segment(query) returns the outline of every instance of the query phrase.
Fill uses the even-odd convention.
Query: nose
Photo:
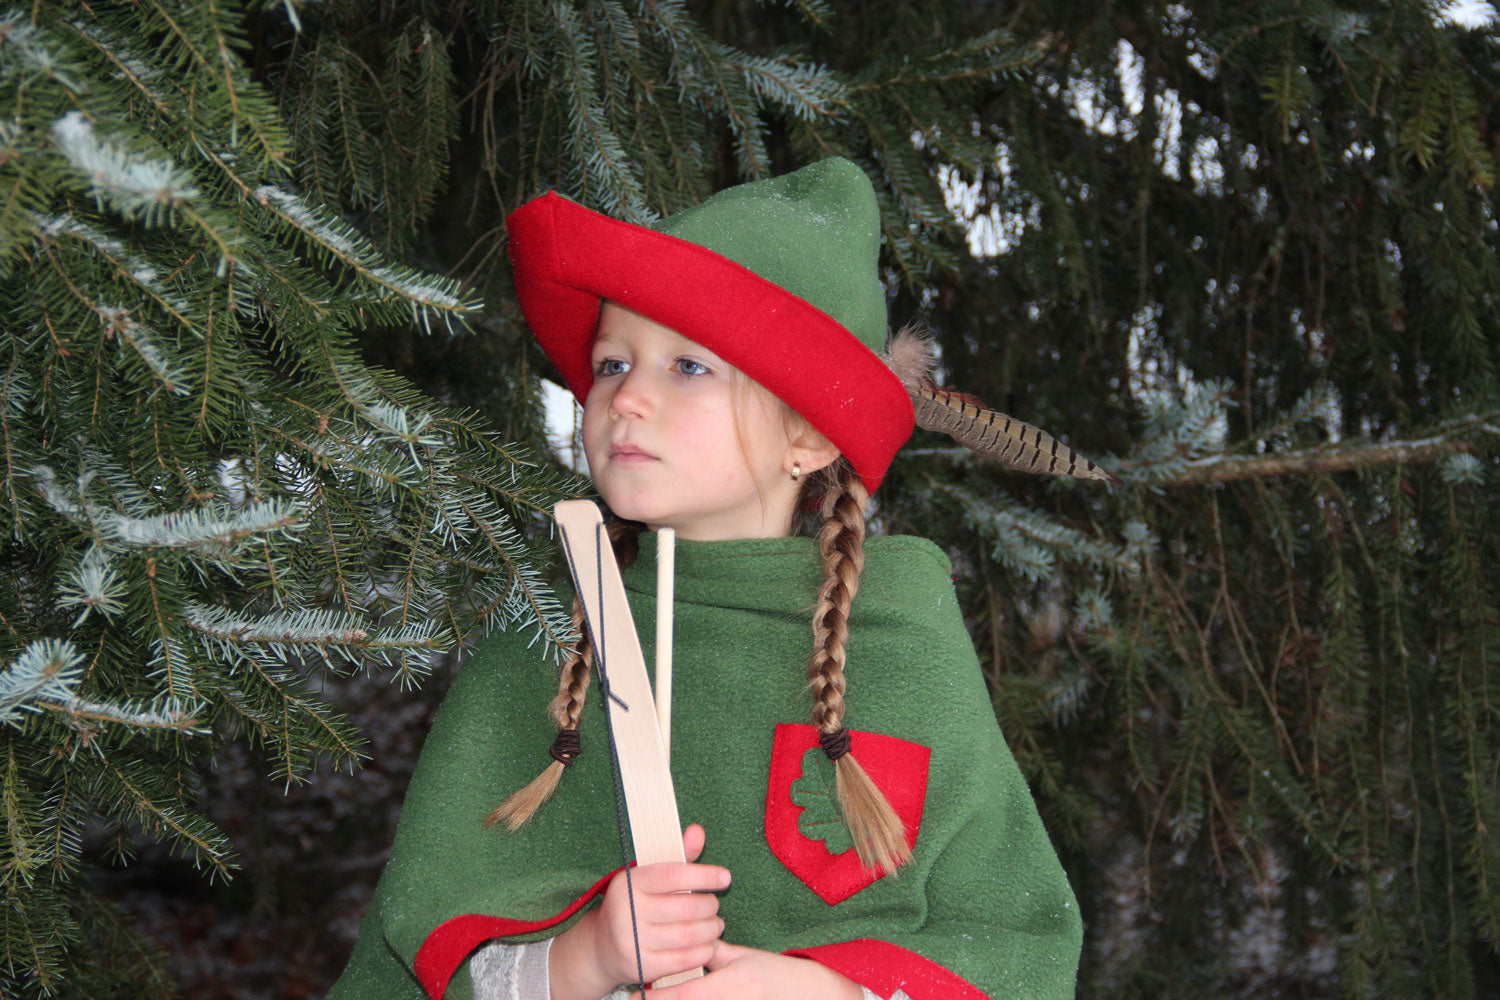
[[[628,417],[640,418],[650,414],[652,406],[652,399],[647,375],[639,368],[632,368],[619,382],[611,399],[608,410],[609,417],[613,421]]]

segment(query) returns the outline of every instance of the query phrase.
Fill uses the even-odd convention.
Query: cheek
[[[583,402],[583,414],[582,427],[584,435],[588,437],[591,431],[608,425],[607,415],[609,403],[606,393],[596,383]]]
[[[725,420],[720,423],[699,422],[683,439],[690,442],[686,450],[697,456],[694,461],[701,482],[729,490],[754,489],[758,479],[763,477],[752,463],[753,453],[747,453],[736,433],[733,421]]]
[[[581,435],[585,455],[591,468],[596,468],[603,456],[608,440],[610,422],[607,416],[607,401],[601,400],[599,392],[591,392],[585,401],[581,426]]]
[[[791,441],[782,411],[777,404],[756,400],[747,413],[742,435],[744,450],[751,465],[761,471],[779,468]]]

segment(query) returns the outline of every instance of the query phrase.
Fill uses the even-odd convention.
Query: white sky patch
[[[1327,368],[1326,343],[1327,336],[1325,329],[1307,324],[1301,309],[1293,309],[1289,317],[1292,328],[1305,349],[1307,363],[1313,370],[1321,372]],[[1315,409],[1310,416],[1322,425],[1328,441],[1335,443],[1342,439],[1342,406],[1338,393],[1327,390],[1318,396]]]
[[[1166,383],[1161,375],[1159,362],[1154,352],[1148,353],[1146,341],[1155,339],[1157,322],[1161,308],[1153,303],[1141,309],[1133,316],[1127,349],[1127,368],[1128,388],[1132,396],[1140,400],[1146,393],[1159,392],[1165,389]]]
[[[548,379],[540,379],[548,444],[557,458],[567,467],[580,474],[588,474],[587,459],[581,446],[582,408],[572,394],[566,388]]]
[[[1439,14],[1439,19],[1448,21],[1471,30],[1495,26],[1496,21],[1500,20],[1493,4],[1482,0],[1457,0],[1449,5]]]
[[[1143,80],[1145,64],[1144,59],[1130,43],[1122,38],[1116,45],[1116,64],[1126,110],[1132,117],[1140,115],[1144,109],[1144,93]]]
[[[1200,42],[1194,39],[1189,41],[1187,59],[1188,63],[1201,75],[1208,80],[1217,80],[1218,70],[1213,57]]]
[[[1298,339],[1307,351],[1307,359],[1310,364],[1320,365],[1325,359],[1326,336],[1325,331],[1318,327],[1309,327],[1304,320],[1302,310],[1294,308],[1290,315],[1291,326]]]
[[[242,458],[221,459],[217,464],[217,479],[224,491],[225,498],[231,507],[240,507],[250,501],[250,467],[248,461]]]
[[[1005,255],[1015,247],[1027,227],[1040,225],[1042,208],[1036,199],[1029,199],[1022,208],[1005,208],[998,202],[991,202],[985,210],[980,208],[982,182],[966,180],[955,167],[939,167],[938,178],[948,209],[965,224],[967,241],[971,255],[981,259]],[[1007,146],[1002,142],[997,147],[993,165],[999,175],[1002,192],[1011,189],[1012,166]]]
[[[1136,130],[1133,113],[1121,113],[1129,109],[1122,109],[1109,101],[1101,86],[1092,78],[1078,75],[1067,82],[1065,94],[1071,114],[1093,131],[1102,135],[1119,136],[1128,139],[1134,138]]]
[[[1219,156],[1220,148],[1219,142],[1212,136],[1202,135],[1195,140],[1189,163],[1189,175],[1194,180],[1195,194],[1208,194],[1223,195],[1224,168]]]
[[[1383,240],[1383,248],[1387,259],[1397,271],[1401,271],[1403,264],[1403,257],[1401,249],[1398,243],[1388,237]]]
[[[1153,140],[1153,149],[1162,174],[1172,180],[1181,180],[1182,102],[1176,90],[1167,89],[1153,95],[1159,123],[1157,135]]]
[[[1162,340],[1160,326],[1163,310],[1159,303],[1151,302],[1136,311],[1132,318],[1127,348],[1127,388],[1131,395],[1148,409],[1161,400],[1183,400],[1208,392],[1208,384],[1193,377],[1192,371],[1180,361],[1171,361]],[[1220,448],[1227,439],[1228,427],[1226,418],[1221,413],[1211,430]],[[1211,297],[1217,288],[1211,280],[1207,286]]]
[[[1003,212],[998,204],[990,204],[988,212],[967,219],[967,240],[971,255],[981,258],[1001,256],[1009,253],[1019,241],[1026,227],[1040,225],[1040,205],[1034,202],[1030,212]]]

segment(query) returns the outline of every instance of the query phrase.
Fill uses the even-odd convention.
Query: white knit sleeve
[[[517,945],[495,941],[480,947],[468,961],[476,1000],[550,1000],[550,985],[548,967],[551,939]]]
[[[549,958],[552,938],[527,944],[510,944],[496,940],[479,948],[470,959],[470,968],[474,989],[475,1000],[550,1000]],[[898,990],[889,998],[882,998],[866,987],[861,987],[864,1000],[912,1000],[903,990]],[[629,991],[622,986],[601,1000],[628,1000]]]
[[[479,948],[469,960],[475,1000],[550,1000],[549,958],[552,938],[516,945],[495,940]],[[628,1000],[628,990],[620,987],[601,1000]]]

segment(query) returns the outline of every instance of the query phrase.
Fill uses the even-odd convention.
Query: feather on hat
[[[1117,484],[1117,478],[1043,430],[995,410],[974,396],[949,388],[937,386],[931,376],[935,360],[935,348],[929,336],[909,326],[896,333],[887,348],[884,360],[905,386],[913,402],[916,424],[924,429],[942,432],[979,455],[992,458],[1011,468],[1031,473],[1096,480]]]

